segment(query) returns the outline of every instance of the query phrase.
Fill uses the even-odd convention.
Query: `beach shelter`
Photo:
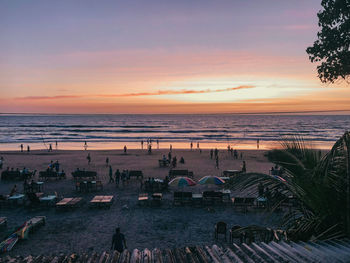
[[[196,185],[196,182],[190,178],[186,177],[177,177],[175,178],[169,182],[169,186],[181,187],[188,186],[192,186]]]
[[[217,185],[221,185],[225,184],[225,181],[219,177],[217,176],[206,176],[202,178],[198,181],[198,184],[205,185],[210,185],[208,184]]]

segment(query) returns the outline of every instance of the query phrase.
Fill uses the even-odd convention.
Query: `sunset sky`
[[[0,112],[51,113],[215,113],[323,111],[350,110],[350,99],[349,84],[342,82],[331,85],[322,84],[317,77],[316,65],[309,62],[305,49],[314,42],[318,30],[316,13],[321,9],[320,0],[291,0],[287,1],[273,0],[237,0],[215,1],[210,0],[148,1],[70,1],[19,1],[5,0],[0,2]]]

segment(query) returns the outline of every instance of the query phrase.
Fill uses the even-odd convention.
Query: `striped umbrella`
[[[175,178],[169,182],[169,185],[172,186],[182,187],[187,186],[192,186],[196,185],[195,180],[194,182],[191,178],[185,177],[177,177]]]
[[[202,185],[209,184],[219,185],[223,185],[225,182],[224,180],[219,177],[215,176],[206,176],[202,178],[201,178],[198,183]]]

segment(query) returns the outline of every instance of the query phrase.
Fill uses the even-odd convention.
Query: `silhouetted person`
[[[185,162],[184,158],[182,157],[181,157],[179,162],[182,164],[186,163]]]
[[[113,167],[109,166],[109,183],[110,183],[114,182],[112,168]]]
[[[28,144],[27,148],[27,152],[30,152],[30,146]]]
[[[257,149],[259,149],[259,144],[260,140],[258,138],[257,140]]]
[[[107,157],[105,161],[106,163],[107,168],[109,164],[109,158]]]
[[[210,159],[213,159],[213,149],[211,149],[210,152]]]
[[[87,156],[88,164],[88,166],[91,162],[91,157],[89,152]]]
[[[58,141],[56,139],[55,143],[56,151],[58,148]]]
[[[115,179],[116,185],[118,188],[119,184],[120,178],[121,175],[119,169],[117,169],[115,173]]]
[[[124,154],[127,154],[127,146],[125,144],[124,149]]]
[[[143,149],[143,146],[144,142],[145,141],[141,140],[141,149]]]
[[[152,145],[149,145],[148,148],[148,154],[152,154]]]
[[[216,147],[214,153],[215,157],[215,159],[216,159],[218,155],[218,151],[219,152],[217,148]]]
[[[84,143],[84,148],[86,151],[88,147],[87,142],[86,140]]]
[[[159,140],[157,138],[156,142],[157,144],[157,149],[159,149]]]
[[[168,154],[168,159],[170,164],[172,160],[172,155],[170,151]]]
[[[193,148],[193,143],[191,141],[190,146],[191,152]]]
[[[122,233],[120,233],[120,227],[116,228],[116,231],[112,238],[112,244],[111,248],[112,250],[116,250],[120,253],[122,253],[124,249],[128,248],[127,247],[125,237]]]
[[[22,153],[23,151],[23,144],[20,145],[21,151]]]
[[[217,154],[215,159],[216,163],[216,169],[219,169],[219,158]]]
[[[172,152],[172,144],[170,144],[170,152]]]
[[[243,161],[242,168],[242,172],[245,173],[246,173],[246,163],[247,162]]]
[[[49,144],[49,152],[52,152],[52,144]]]

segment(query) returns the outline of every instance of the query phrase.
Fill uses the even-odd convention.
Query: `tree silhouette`
[[[347,79],[350,75],[350,0],[322,0],[321,4],[323,9],[318,12],[319,24],[320,30],[317,35],[318,39],[314,42],[313,46],[307,48],[306,51],[308,53],[310,61],[314,63],[321,63],[317,66],[318,76],[322,82],[326,83],[328,82],[333,83],[338,79]]]

